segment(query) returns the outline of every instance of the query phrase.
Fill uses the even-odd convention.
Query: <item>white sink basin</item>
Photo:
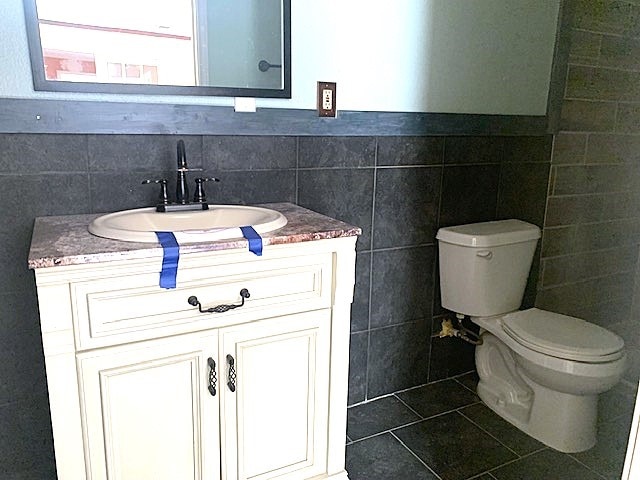
[[[190,211],[157,212],[154,207],[135,209],[106,214],[93,220],[88,227],[89,232],[97,236],[111,239],[134,242],[157,243],[156,231],[173,232],[179,243],[192,243],[213,241],[243,237],[240,227],[252,226],[259,235],[283,227],[287,222],[286,217],[277,211],[260,207],[223,205],[210,205],[208,210]]]

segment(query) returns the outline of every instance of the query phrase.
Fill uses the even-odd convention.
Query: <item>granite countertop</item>
[[[36,217],[28,260],[28,266],[32,269],[68,265],[75,265],[120,260],[162,257],[163,249],[159,244],[118,241],[95,236],[89,233],[87,227],[92,220],[102,214],[74,215],[42,217]],[[284,227],[262,235],[263,246],[303,242],[316,240],[361,235],[361,229],[290,203],[260,204],[259,206],[279,211],[287,218],[288,223]],[[184,244],[180,246],[180,253],[191,253],[244,248],[248,248],[248,241],[242,237],[220,241]]]

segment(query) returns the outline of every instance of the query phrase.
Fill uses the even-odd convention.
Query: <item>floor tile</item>
[[[481,473],[517,458],[517,456],[490,436],[457,412],[453,412],[433,418],[393,431],[397,437],[438,475],[444,480],[462,480]]]
[[[431,473],[418,459],[390,434],[387,433],[351,444],[346,449],[346,466],[350,480],[437,480],[436,476]]]
[[[571,455],[575,458],[608,479],[615,480],[620,479],[624,464],[630,428],[630,418],[624,417],[617,420],[599,425],[598,438],[596,446],[587,451]]]
[[[479,402],[479,398],[467,389],[453,380],[445,380],[406,391],[397,394],[398,397],[425,418],[456,409],[460,407],[474,403]]]
[[[417,421],[421,418],[413,412],[394,396],[388,396],[363,404],[348,408],[348,435],[352,440],[356,440]]]
[[[545,445],[534,439],[506,421],[483,404],[473,404],[458,411],[496,438],[503,444],[515,452],[519,455],[525,455],[545,448]]]
[[[455,380],[470,390],[476,393],[477,386],[479,379],[477,372],[474,371],[455,377]]]
[[[569,456],[550,449],[546,449],[542,451],[535,453],[492,471],[491,474],[498,480],[571,480],[602,480],[602,478]]]

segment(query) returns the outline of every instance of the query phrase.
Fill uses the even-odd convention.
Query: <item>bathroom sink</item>
[[[282,227],[287,223],[286,217],[277,211],[261,207],[226,205],[210,205],[208,210],[159,212],[153,207],[128,210],[103,215],[93,220],[88,227],[89,232],[96,236],[118,240],[135,242],[154,243],[159,242],[154,232],[158,231],[173,232],[179,243],[190,243],[214,241],[243,237],[240,227],[251,225],[258,234],[266,233]]]

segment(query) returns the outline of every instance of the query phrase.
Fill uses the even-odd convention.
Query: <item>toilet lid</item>
[[[603,328],[580,319],[533,308],[508,314],[503,317],[503,327],[507,334],[523,345],[536,351],[557,357],[572,360],[590,362],[599,362],[611,360],[621,356],[624,345],[624,341],[617,335]]]

